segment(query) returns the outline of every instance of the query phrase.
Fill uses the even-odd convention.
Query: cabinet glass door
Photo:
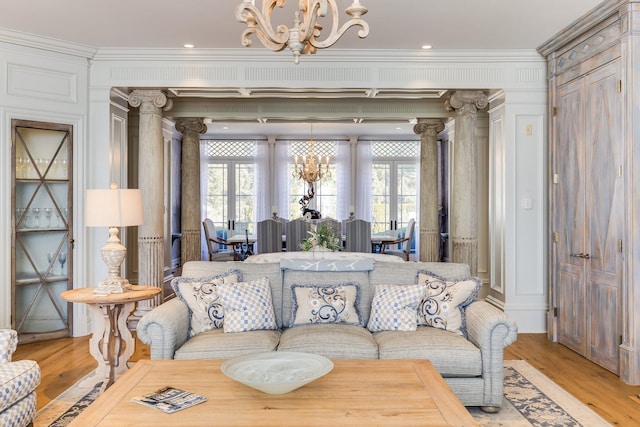
[[[12,247],[12,327],[18,331],[22,343],[48,339],[69,335],[71,326],[71,305],[60,297],[61,292],[72,288],[72,255],[73,246],[72,229],[72,125],[66,125],[19,120],[12,120],[12,156],[13,182],[12,207],[13,217],[12,228],[14,235]]]

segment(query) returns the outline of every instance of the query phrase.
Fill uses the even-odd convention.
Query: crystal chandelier
[[[369,29],[368,23],[360,18],[367,13],[367,8],[362,5],[359,0],[355,0],[345,11],[351,18],[339,28],[339,22],[336,0],[299,0],[299,10],[294,13],[293,27],[288,28],[284,25],[280,25],[274,30],[271,20],[273,11],[276,6],[283,8],[287,0],[262,0],[262,12],[255,5],[255,0],[245,0],[236,7],[236,17],[238,21],[248,24],[241,37],[241,41],[244,46],[251,46],[252,42],[249,38],[254,33],[266,48],[275,51],[281,51],[287,47],[293,52],[295,64],[299,64],[299,55],[308,53],[315,54],[317,49],[327,48],[335,44],[351,26],[361,26],[357,36],[364,38],[368,35]],[[331,10],[332,22],[330,34],[323,40],[318,39],[323,28],[318,22],[318,17],[326,17],[329,6]]]
[[[311,137],[309,141],[309,154],[302,156],[301,163],[298,155],[295,155],[294,162],[294,171],[293,176],[298,178],[310,184],[318,181],[324,177],[329,171],[329,156],[325,156],[324,171],[323,173],[323,165],[321,156],[316,156],[314,149],[315,141],[313,138],[313,129],[311,124]]]

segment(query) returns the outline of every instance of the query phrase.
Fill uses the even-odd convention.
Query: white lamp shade
[[[86,192],[85,207],[85,225],[89,227],[97,227],[101,226],[110,227],[120,227],[141,225],[143,222],[142,198],[140,189],[88,189]]]

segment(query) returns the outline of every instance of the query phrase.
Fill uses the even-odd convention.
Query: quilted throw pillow
[[[199,333],[222,327],[224,322],[224,312],[220,298],[217,290],[217,286],[224,283],[235,283],[242,280],[242,275],[240,271],[236,270],[231,270],[223,274],[215,276],[197,279],[184,277],[179,277],[172,280],[171,285],[178,297],[188,306],[190,316],[189,339]]]
[[[477,295],[481,285],[481,279],[472,277],[459,279],[446,279],[427,271],[419,271],[417,275],[417,283],[426,286],[427,294],[418,307],[418,324],[444,329],[466,337],[465,307],[473,302]]]
[[[402,285],[380,284],[375,286],[375,292],[372,302],[371,311],[367,327],[371,332],[388,331],[415,331],[417,328],[417,311],[418,305],[425,295],[426,290],[424,285]]]
[[[221,298],[225,313],[225,317],[223,328],[225,333],[250,331],[255,330],[273,330],[277,329],[276,320],[272,300],[271,290],[268,278],[264,278],[255,281],[232,284],[223,284],[218,286],[218,292]]]
[[[337,285],[293,285],[292,290],[292,314],[291,327],[312,324],[324,324],[329,323],[362,326],[362,320],[357,308],[360,296],[359,284],[354,282],[348,282]]]

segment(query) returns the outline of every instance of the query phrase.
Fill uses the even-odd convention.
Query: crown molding
[[[2,42],[14,45],[33,48],[47,51],[75,56],[87,59],[92,59],[97,52],[96,48],[80,44],[32,34],[21,32],[0,27],[0,42]]]
[[[294,64],[292,55],[288,51],[274,52],[264,49],[172,49],[102,48],[97,50],[93,60],[98,61],[188,61],[192,62],[205,61],[239,62],[246,63],[254,62],[276,64],[288,64],[292,67],[303,67],[307,64],[330,63],[352,63],[365,62],[388,63],[437,63],[450,62],[466,63],[489,62],[543,62],[543,58],[535,49],[487,50],[451,50],[447,51],[397,50],[360,50],[334,49],[330,51],[323,51],[314,55],[305,55],[300,58],[300,64]]]

